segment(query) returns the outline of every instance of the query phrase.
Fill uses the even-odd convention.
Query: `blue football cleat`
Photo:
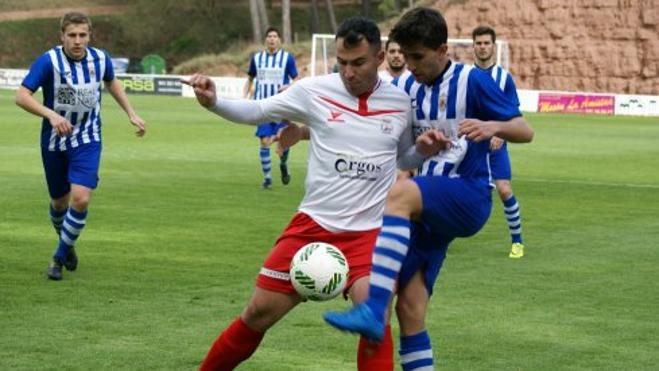
[[[364,303],[355,305],[350,311],[342,312],[328,312],[324,314],[325,321],[337,329],[360,334],[371,340],[381,341],[384,336],[384,331],[385,327],[383,321],[378,319],[369,307]]]

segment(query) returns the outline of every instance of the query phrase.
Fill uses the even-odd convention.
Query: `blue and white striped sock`
[[[403,371],[430,371],[434,370],[432,349],[429,337],[427,331],[424,331],[412,336],[400,336],[400,350],[399,352]]]
[[[371,274],[369,280],[369,296],[367,304],[376,316],[378,318],[384,318],[384,313],[387,307],[403,262],[407,254],[410,236],[410,220],[396,216],[385,215],[383,219],[383,225],[376,241],[376,245],[373,254]]]
[[[49,207],[49,214],[51,222],[54,228],[58,235],[61,233],[62,224],[63,222],[68,209],[66,209],[59,211],[53,208],[52,204],[50,204]]]
[[[512,241],[512,243],[522,243],[522,230],[520,210],[519,205],[514,195],[511,195],[504,203],[504,210]]]
[[[270,179],[272,178],[271,171],[271,164],[270,149],[268,148],[260,148],[260,157],[262,169],[264,176],[265,179]]]
[[[70,248],[74,246],[76,241],[80,234],[86,223],[87,211],[79,212],[70,207],[64,219],[62,226],[58,247],[54,255],[54,258],[60,261],[64,260]]]

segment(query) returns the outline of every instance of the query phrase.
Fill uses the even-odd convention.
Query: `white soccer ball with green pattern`
[[[290,275],[291,281],[297,292],[304,298],[315,301],[324,301],[329,300],[339,295],[345,288],[347,281],[349,268],[345,257],[339,249],[330,244],[319,242],[315,242],[306,245],[299,249],[291,261],[290,270]]]

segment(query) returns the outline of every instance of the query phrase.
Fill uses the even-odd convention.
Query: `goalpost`
[[[312,39],[312,46],[310,68],[310,76],[321,75],[331,73],[336,62],[336,52],[334,43],[335,35],[331,34],[313,34]],[[465,63],[473,63],[473,52],[472,45],[473,43],[471,39],[452,39],[448,38],[449,52],[449,56],[453,60]],[[508,70],[510,61],[508,43],[504,40],[496,40],[496,63],[504,68]],[[382,41],[386,42],[387,38],[383,36]]]

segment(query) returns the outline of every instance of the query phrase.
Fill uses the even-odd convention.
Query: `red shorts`
[[[323,228],[310,217],[303,213],[297,213],[277,241],[263,265],[257,279],[256,285],[261,288],[287,294],[291,294],[296,292],[290,281],[289,270],[290,262],[297,251],[304,245],[314,242],[325,242],[333,245],[343,252],[348,262],[349,270],[348,281],[346,287],[346,292],[356,280],[370,274],[372,259],[372,254],[376,239],[379,233],[379,228],[365,231],[345,232],[334,233]]]

